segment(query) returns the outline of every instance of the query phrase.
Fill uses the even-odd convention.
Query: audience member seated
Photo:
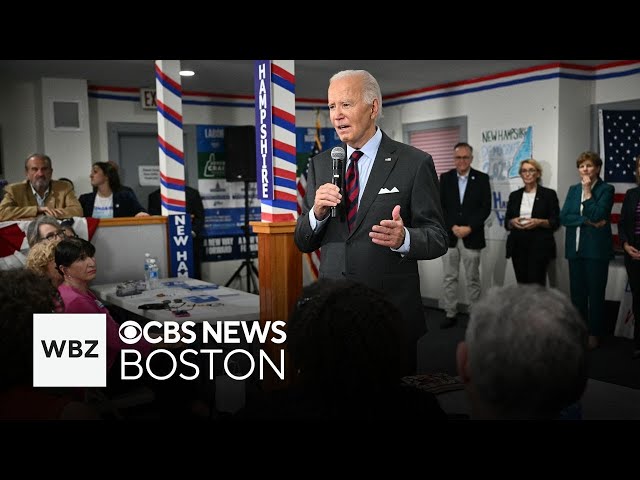
[[[63,301],[66,313],[106,313],[107,329],[107,370],[109,371],[114,363],[119,352],[123,348],[134,348],[140,351],[143,357],[147,357],[153,346],[143,339],[133,345],[127,345],[122,342],[119,335],[119,326],[112,317],[109,311],[89,289],[89,284],[96,277],[97,269],[95,258],[95,247],[89,242],[80,238],[66,238],[57,244],[55,254],[55,261],[58,269],[63,277],[63,281],[58,290]]]
[[[288,322],[286,345],[290,354],[290,367],[297,373],[292,385],[286,389],[275,391],[263,398],[249,399],[246,408],[235,415],[240,419],[267,419],[271,420],[290,419],[378,421],[392,420],[413,421],[438,419],[445,421],[446,417],[434,395],[401,383],[406,352],[403,341],[401,313],[380,293],[354,281],[322,279],[306,287]]]
[[[63,230],[66,239],[67,238],[78,238],[78,236],[73,227],[74,221],[73,217],[69,219],[65,219],[61,221],[60,225]]]
[[[588,334],[586,326],[572,303],[562,292],[535,284],[518,284],[499,288],[494,287],[472,308],[464,342],[459,343],[456,356],[459,375],[465,384],[471,407],[471,419],[555,419],[581,398],[587,384],[587,350]]]
[[[57,180],[62,181],[64,181],[70,184],[72,188],[76,188],[74,187],[74,183],[69,178],[63,177],[61,177]]]
[[[51,242],[56,242],[64,238],[64,232],[60,224],[57,219],[48,215],[43,215],[30,222],[27,228],[26,235],[29,246],[32,247],[36,244],[44,240]]]
[[[63,276],[63,283],[58,287],[66,313],[106,313],[107,329],[106,339],[108,395],[117,394],[137,386],[149,385],[158,394],[160,402],[167,413],[175,414],[185,411],[199,409],[208,413],[208,408],[200,402],[197,382],[176,380],[154,382],[146,375],[137,381],[121,381],[119,369],[112,369],[123,348],[139,350],[144,360],[154,348],[173,349],[184,348],[183,344],[168,344],[161,342],[152,345],[143,338],[133,345],[126,345],[119,337],[119,324],[114,320],[109,311],[89,289],[89,285],[96,275],[95,247],[89,242],[80,238],[67,238],[56,244],[55,259],[58,269]],[[154,359],[154,366],[165,368],[162,356]],[[157,371],[169,371],[170,367],[166,369]]]
[[[73,189],[69,183],[57,180],[51,180],[53,170],[51,159],[46,155],[37,153],[28,157],[25,163],[26,181],[7,185],[5,189],[5,194],[0,204],[0,221],[5,221],[26,218],[33,218],[39,215],[44,214],[57,218],[63,218],[77,216],[82,216],[82,209]]]
[[[185,185],[186,213],[190,215],[193,242],[195,273],[192,278],[201,279],[201,265],[204,247],[204,240],[203,236],[204,232],[205,217],[205,213],[202,199],[198,190],[192,187]],[[160,188],[148,194],[148,211],[150,215],[161,215],[161,203]]]
[[[0,271],[0,420],[45,420],[68,419],[97,419],[99,415],[83,403],[74,399],[71,395],[56,393],[53,389],[33,387],[33,313],[51,313],[54,309],[52,286],[46,279],[30,270]]]
[[[104,218],[131,217],[148,216],[149,215],[139,202],[134,192],[122,188],[118,172],[110,162],[97,162],[93,164],[90,178],[93,189],[92,193],[82,194],[79,199],[82,207],[84,217]]]
[[[26,268],[49,280],[55,293],[54,296],[55,311],[59,313],[64,311],[64,305],[61,297],[58,291],[58,287],[62,284],[63,278],[56,266],[55,259],[55,251],[57,242],[40,242],[33,246],[29,251],[26,261]]]

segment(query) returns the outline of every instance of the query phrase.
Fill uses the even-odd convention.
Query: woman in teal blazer
[[[587,323],[589,330],[589,348],[598,347],[598,339],[604,332],[605,295],[609,262],[613,255],[612,233],[610,219],[614,198],[614,187],[604,182],[599,176],[603,162],[597,153],[587,151],[579,155],[576,163],[581,182],[570,187],[560,215],[560,223],[566,227],[565,246],[565,257],[569,261],[570,291],[572,301]]]

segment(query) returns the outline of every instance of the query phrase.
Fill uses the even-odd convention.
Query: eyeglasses
[[[54,240],[57,236],[59,239],[63,239],[65,238],[65,234],[63,230],[59,230],[58,232],[52,232],[48,234],[43,238],[48,241]]]
[[[535,169],[523,169],[519,172],[522,174],[533,174],[537,172],[537,170]]]
[[[454,156],[454,160],[467,160],[471,159],[471,156]]]

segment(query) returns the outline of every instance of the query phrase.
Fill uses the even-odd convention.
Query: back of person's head
[[[293,367],[299,373],[298,380],[301,384],[326,396],[336,395],[336,399],[384,390],[390,386],[399,384],[406,354],[400,329],[402,322],[400,312],[380,293],[364,285],[352,281],[322,279],[305,287],[287,325],[287,343]]]
[[[101,169],[105,176],[107,177],[110,187],[113,192],[117,192],[121,190],[121,182],[116,164],[112,162],[95,162],[93,165]]]
[[[56,243],[52,242],[40,242],[31,247],[26,258],[26,268],[35,272],[42,276],[47,277],[49,273],[48,268],[51,261],[55,261],[55,255]]]
[[[71,188],[74,189],[74,184],[70,179],[65,177],[62,177],[57,180],[59,181],[63,181],[69,184],[70,184]]]
[[[92,243],[79,237],[75,238],[70,237],[62,240],[56,245],[55,256],[56,264],[60,270],[60,267],[68,267],[76,261],[89,257],[93,257],[95,254],[95,248]]]
[[[40,226],[45,224],[54,226],[60,231],[60,224],[57,219],[51,216],[47,215],[41,215],[29,223],[26,234],[28,243],[30,247],[43,240],[40,230]]]
[[[535,284],[519,284],[503,287],[494,287],[479,301],[473,305],[464,341],[458,347],[458,369],[467,387],[471,399],[474,418],[529,419],[556,418],[562,409],[579,400],[585,390],[587,379],[587,328],[577,310],[562,292]]]
[[[0,271],[0,390],[6,389],[18,385],[32,386],[32,373],[33,313],[50,313],[54,311],[54,296],[55,292],[47,279],[28,269]]]

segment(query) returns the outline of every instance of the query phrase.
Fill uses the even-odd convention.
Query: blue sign
[[[190,216],[185,213],[183,214],[173,214],[168,216],[170,261],[170,277],[191,277],[194,271],[193,254],[193,242]]]
[[[257,196],[258,200],[273,200],[273,181],[272,138],[272,119],[271,115],[272,109],[271,86],[271,61],[267,60],[256,60],[254,68],[254,97],[257,104],[255,110],[256,142],[256,150]]]

